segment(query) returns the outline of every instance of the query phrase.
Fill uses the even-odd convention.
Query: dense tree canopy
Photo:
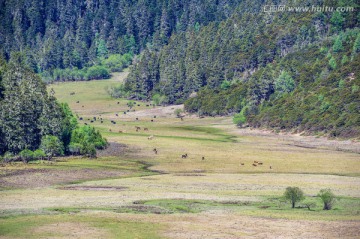
[[[5,0],[0,2],[0,54],[4,54],[9,59],[11,51],[21,51],[26,52],[28,65],[36,72],[58,68],[82,68],[87,65],[91,65],[99,58],[106,57],[110,54],[139,53],[151,41],[153,45],[160,46],[166,43],[173,32],[185,31],[190,28],[195,28],[197,21],[205,25],[212,21],[219,21],[228,17],[233,13],[238,1],[234,0],[207,1],[193,0],[137,0],[133,1],[123,0],[83,0],[79,1],[61,0]]]
[[[44,153],[49,158],[69,152],[68,146],[72,143],[72,139],[73,133],[79,129],[76,117],[72,113],[68,105],[58,103],[53,95],[53,90],[48,94],[45,85],[37,75],[32,70],[25,66],[23,55],[17,53],[12,55],[8,64],[1,60],[0,75],[1,82],[2,87],[0,101],[0,155],[8,151],[7,155],[14,155],[18,154],[25,162],[31,159],[34,155],[38,158],[44,157]],[[96,130],[90,127],[91,136],[77,143],[84,144],[93,144],[93,147],[98,149],[106,147],[107,143]],[[44,152],[36,151],[40,149]]]

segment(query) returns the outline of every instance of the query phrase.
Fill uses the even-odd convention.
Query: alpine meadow
[[[0,238],[73,238],[168,239],[312,238],[359,239],[360,233],[360,3],[355,0],[258,0],[21,0],[0,0]]]

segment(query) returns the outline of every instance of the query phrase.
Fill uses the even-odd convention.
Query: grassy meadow
[[[120,84],[128,72],[118,73],[109,80],[58,83],[49,86],[49,91],[52,87],[59,101],[68,103],[73,112],[83,119],[78,123],[94,125],[112,144],[107,150],[98,153],[99,158],[91,159],[78,157],[58,158],[53,162],[34,161],[28,164],[14,163],[0,168],[0,238],[280,238],[357,238],[360,234],[360,154],[321,147],[298,147],[290,138],[273,135],[269,137],[253,134],[246,134],[232,124],[231,117],[199,118],[193,115],[186,115],[183,121],[176,117],[174,111],[183,106],[152,106],[150,102],[137,102],[131,110],[127,105],[128,99],[111,99],[106,92],[105,87]],[[306,194],[306,200],[315,203],[314,208],[291,208],[290,203],[281,202],[280,198],[287,186],[299,186]],[[330,188],[338,197],[333,210],[324,211],[320,200],[316,195],[322,188]],[[262,165],[253,166],[253,161],[261,161]],[[136,126],[142,128],[136,132]],[[91,122],[95,116],[97,121]]]

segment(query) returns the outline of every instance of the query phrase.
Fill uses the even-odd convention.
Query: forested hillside
[[[143,52],[141,60],[133,66],[124,88],[136,99],[149,99],[155,94],[163,95],[166,103],[185,103],[185,110],[202,115],[225,115],[231,113],[238,113],[233,120],[240,125],[248,123],[252,126],[259,127],[263,126],[281,129],[292,129],[321,132],[334,136],[351,137],[360,135],[360,124],[359,73],[359,63],[360,41],[358,5],[351,1],[315,1],[302,2],[301,6],[330,5],[335,7],[353,6],[355,10],[346,12],[287,12],[263,12],[264,4],[257,1],[242,1],[232,16],[225,20],[183,32],[173,34],[168,43],[159,50],[148,48]],[[287,5],[296,4],[292,1],[285,1]],[[189,99],[189,95],[198,97]]]
[[[136,54],[146,48],[147,43],[159,46],[166,44],[169,36],[175,31],[180,32],[196,27],[200,24],[205,25],[212,21],[219,21],[226,18],[232,14],[238,1],[232,0],[209,1],[191,0],[136,0],[132,1],[124,0],[89,0],[85,1],[57,0],[5,0],[0,2],[0,51],[8,59],[12,50],[26,52],[28,65],[36,72],[50,71],[57,68],[80,68],[93,65],[102,57],[106,58],[110,54],[122,54],[129,53]]]

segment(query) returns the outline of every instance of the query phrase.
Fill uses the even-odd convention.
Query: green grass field
[[[120,84],[127,73],[117,73],[112,79],[98,81],[57,83],[48,87],[55,89],[55,96],[62,102],[66,102],[77,115],[84,119],[78,122],[92,124],[112,143],[116,143],[96,159],[90,159],[78,157],[58,158],[54,163],[34,161],[28,164],[16,163],[0,168],[0,238],[241,238],[357,238],[360,234],[360,154],[338,151],[324,147],[299,147],[287,136],[248,134],[232,125],[231,117],[201,118],[187,114],[183,122],[175,116],[174,110],[183,106],[152,107],[149,102],[137,102],[133,109],[127,108],[127,99],[112,99],[106,93],[106,86]],[[288,185],[302,188],[308,200],[317,204],[312,210],[301,208],[291,209],[289,203],[281,203],[279,199]],[[332,210],[324,211],[320,200],[316,195],[322,188],[329,188],[339,197]],[[261,161],[263,165],[253,166],[253,161]],[[104,118],[93,122],[89,121],[94,117]],[[181,158],[182,154],[188,154],[188,158]],[[135,126],[141,127],[140,131],[135,131]]]

